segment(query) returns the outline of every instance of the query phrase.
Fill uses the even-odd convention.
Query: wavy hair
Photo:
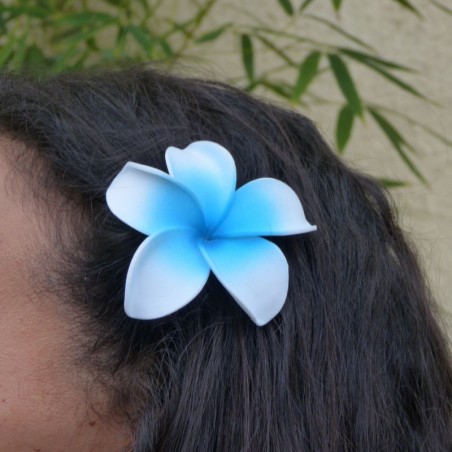
[[[137,68],[71,73],[39,79],[5,73],[0,76],[0,132],[21,144],[18,154],[32,175],[36,193],[58,193],[71,208],[63,217],[48,209],[57,230],[69,229],[71,233],[55,234],[59,249],[45,269],[47,287],[64,295],[60,299],[78,313],[80,335],[76,340],[83,352],[76,360],[108,388],[112,415],[127,419],[134,438],[133,451],[201,452],[222,451],[441,451],[451,450],[452,368],[447,342],[434,315],[435,306],[412,247],[400,229],[387,194],[376,181],[348,167],[331,150],[310,120],[296,112],[268,103],[225,84],[170,75],[151,68]],[[289,260],[290,284],[287,302],[279,315],[265,327],[255,326],[212,275],[198,298],[177,313],[156,321],[131,320],[123,312],[124,287],[128,264],[144,237],[115,218],[106,206],[105,193],[111,181],[128,160],[165,170],[164,153],[168,146],[184,147],[196,140],[213,140],[230,150],[237,164],[238,186],[258,177],[275,177],[288,183],[302,199],[308,221],[318,226],[318,233],[274,239]]]

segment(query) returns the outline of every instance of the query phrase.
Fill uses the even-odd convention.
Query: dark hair
[[[80,314],[80,342],[85,344],[83,362],[108,387],[113,413],[127,417],[133,431],[136,451],[369,451],[445,451],[451,448],[452,368],[447,344],[434,317],[432,300],[413,250],[399,228],[386,193],[374,180],[350,169],[331,151],[311,121],[297,113],[262,101],[234,88],[217,82],[171,76],[152,69],[139,67],[127,70],[107,70],[46,77],[40,80],[9,74],[0,75],[0,132],[27,146],[20,153],[42,188],[62,194],[71,212],[68,217],[71,238],[59,242],[60,252],[49,263],[47,278],[57,275],[55,290],[60,290]],[[307,219],[318,226],[317,233],[274,239],[287,256],[290,268],[289,296],[280,314],[263,328],[254,325],[213,276],[194,302],[173,315],[152,322],[129,319],[123,312],[124,283],[130,259],[144,237],[115,218],[106,206],[105,193],[111,181],[128,160],[166,170],[163,154],[168,146],[184,147],[196,140],[212,140],[226,147],[235,156],[239,186],[257,177],[275,177],[288,183],[302,199]],[[32,165],[42,162],[45,176]]]

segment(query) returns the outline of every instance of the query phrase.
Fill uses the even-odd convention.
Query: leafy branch
[[[353,66],[360,65],[379,76],[384,82],[421,101],[436,104],[403,77],[407,74],[417,75],[415,69],[400,62],[379,55],[377,49],[342,26],[340,18],[347,0],[329,0],[337,19],[331,20],[312,13],[312,6],[320,0],[305,0],[296,8],[294,0],[275,0],[275,6],[287,19],[286,26],[275,27],[267,23],[246,7],[240,6],[241,23],[219,22],[212,28],[207,25],[222,0],[201,0],[192,3],[190,17],[182,21],[166,16],[163,0],[98,0],[94,9],[87,0],[75,3],[68,0],[11,0],[8,5],[0,5],[0,67],[35,72],[58,72],[99,65],[156,60],[165,62],[170,66],[194,52],[203,52],[208,46],[217,45],[232,37],[236,42],[244,73],[236,80],[249,91],[265,89],[294,106],[305,106],[317,102],[324,102],[314,91],[316,83],[321,77],[330,74],[343,100],[339,105],[327,101],[329,108],[337,108],[336,131],[335,137],[338,152],[345,152],[355,128],[365,122],[366,117],[371,118],[413,175],[425,185],[427,181],[416,162],[418,151],[391,121],[393,116],[421,129],[449,147],[452,143],[438,132],[418,123],[408,115],[392,110],[389,105],[376,105],[368,102],[353,74]],[[348,44],[338,46],[313,36],[289,30],[304,30],[309,22],[326,29]],[[413,14],[420,20],[425,20],[420,8],[410,0],[384,0],[397,5],[408,14]],[[273,54],[277,63],[272,67],[260,68],[259,61],[265,51]],[[452,14],[452,10],[440,0],[423,0],[445,14]],[[401,181],[382,179],[382,183],[391,187],[401,186]]]

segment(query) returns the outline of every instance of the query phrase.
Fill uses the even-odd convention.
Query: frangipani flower
[[[106,195],[109,208],[121,221],[148,236],[136,251],[128,271],[125,290],[125,310],[128,316],[139,319],[155,319],[171,314],[186,305],[200,293],[212,271],[224,287],[257,325],[264,325],[280,311],[286,299],[288,288],[288,264],[281,250],[273,243],[261,237],[298,234],[317,230],[306,219],[300,202],[294,191],[284,183],[272,178],[260,178],[246,184],[236,191],[236,168],[231,154],[219,144],[207,141],[197,141],[182,150],[174,147],[167,148],[165,156],[169,174],[154,168],[131,162],[127,163],[111,183]]]

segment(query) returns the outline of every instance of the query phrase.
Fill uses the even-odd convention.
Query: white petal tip
[[[269,318],[268,317],[262,318],[256,319],[258,318],[251,318],[251,319],[257,326],[262,327],[260,326],[264,326],[267,324],[272,320],[273,320],[276,315]]]

